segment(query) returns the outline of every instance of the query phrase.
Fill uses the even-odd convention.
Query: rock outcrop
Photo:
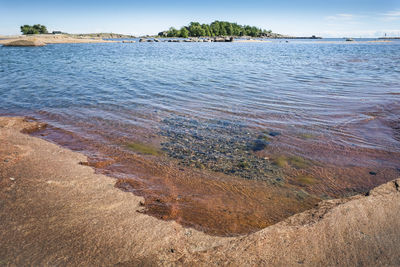
[[[78,163],[87,161],[86,157],[43,140],[20,133],[24,129],[34,129],[39,124],[19,118],[0,117],[0,265],[11,266],[65,266],[275,266],[400,266],[400,179],[386,183],[364,194],[348,198],[324,201],[312,209],[293,216],[283,221],[252,234],[230,238],[210,236],[190,228],[185,228],[173,221],[163,221],[140,213],[142,198],[115,188],[113,179],[97,173],[92,169]]]
[[[23,39],[21,40],[17,40],[13,41],[3,44],[4,46],[17,47],[39,47],[47,45],[43,42],[38,40],[32,39]]]

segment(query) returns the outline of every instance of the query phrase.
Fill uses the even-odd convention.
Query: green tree
[[[210,36],[208,37],[212,36],[210,29],[210,26],[206,24],[203,24],[202,27],[203,28],[205,32],[205,36]]]
[[[212,22],[210,27],[212,31],[213,36],[217,36],[220,35],[220,26],[219,21],[214,21],[213,24]]]
[[[225,36],[227,35],[227,32],[223,24],[222,26],[221,24],[220,29],[220,34],[218,35]]]
[[[24,25],[20,27],[21,32],[25,35],[30,34],[44,34],[48,33],[46,26],[40,24],[36,24],[32,26],[28,25]]]
[[[189,30],[190,34],[190,36],[195,37],[205,36],[205,31],[200,25],[196,25],[194,26],[190,26]]]
[[[184,38],[188,38],[189,36],[189,32],[186,27],[182,27],[180,31],[180,37]]]
[[[213,36],[250,36],[254,37],[269,36],[273,35],[271,31],[264,30],[256,27],[247,25],[243,26],[236,23],[232,23],[224,21],[215,21],[210,24],[201,24],[197,22],[191,22],[189,25],[178,30],[172,27],[167,31],[167,37],[183,37],[185,38],[190,37]],[[28,25],[23,25],[25,26],[21,26],[21,31],[31,31],[36,32],[46,30],[48,29],[43,29],[34,24],[33,28]],[[27,26],[28,28],[24,27]]]
[[[227,24],[226,27],[226,33],[229,35],[233,35],[234,34],[233,25],[231,24]]]
[[[179,35],[179,33],[178,35],[179,31],[173,27],[171,27],[168,32],[167,35],[169,37],[178,37]]]

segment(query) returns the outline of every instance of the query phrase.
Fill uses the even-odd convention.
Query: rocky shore
[[[200,37],[178,38],[169,38],[165,39],[155,38],[141,38],[140,37],[139,42],[179,42],[177,43],[184,42],[271,42],[267,39],[323,39],[320,37],[295,37],[285,36],[269,38],[252,38],[248,37],[248,38],[229,36],[231,37]],[[128,41],[123,41],[126,42],[130,42]]]
[[[22,118],[0,117],[0,265],[11,266],[35,265],[42,266],[66,265],[101,266],[178,266],[182,265],[197,266],[212,266],[223,265],[248,266],[400,266],[400,238],[400,179],[383,184],[364,195],[320,202],[315,208],[293,216],[283,221],[255,233],[238,237],[215,237],[189,228],[185,228],[173,221],[162,221],[141,213],[143,199],[115,188],[115,179],[95,173],[92,168],[78,163],[87,161],[86,157],[35,137],[20,133],[24,129],[30,131],[38,127],[38,123],[28,121]]]
[[[9,46],[44,46],[47,44],[74,43],[114,43],[118,42],[127,43],[136,43],[136,40],[130,40],[134,37],[116,34],[90,34],[82,35],[60,34],[38,34],[40,35],[18,36],[3,36],[0,39],[0,45]],[[138,40],[139,43],[156,43],[161,42],[184,43],[214,42],[271,42],[268,40],[257,38],[238,38],[230,36],[232,37],[202,37],[180,38],[161,38],[143,37]],[[275,37],[272,39],[281,39],[285,38],[294,39],[321,39],[317,37],[304,38],[286,37]],[[124,38],[129,39],[120,41],[114,40],[105,40],[108,39],[121,39]]]
[[[153,38],[141,38],[140,37],[139,42],[232,42],[234,41],[234,37],[209,37],[201,38],[194,37],[190,38],[180,38],[176,39],[172,38],[165,39]]]
[[[95,37],[93,38],[85,37],[77,37],[79,36],[74,37],[69,35],[63,34],[59,34],[55,35],[51,34],[38,34],[40,35],[18,36],[5,36],[0,39],[0,45],[11,46],[43,46],[47,44],[73,43],[111,43],[116,41],[103,40],[102,38]]]

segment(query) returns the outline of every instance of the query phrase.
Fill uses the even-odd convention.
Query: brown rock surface
[[[142,198],[124,192],[114,187],[115,180],[106,176],[97,174],[88,166],[79,165],[86,157],[43,140],[20,133],[22,129],[31,127],[35,124],[20,118],[1,117],[0,122],[0,265],[35,266],[62,265],[102,266],[163,265],[220,265],[249,266],[271,265],[278,266],[330,266],[334,265],[347,266],[400,266],[400,194],[399,190],[400,180],[393,181],[373,189],[368,195],[321,202],[316,208],[293,216],[284,221],[249,235],[232,238],[213,237],[191,229],[184,228],[173,221],[166,222],[137,212],[141,207]]]
[[[12,41],[4,44],[2,45],[7,46],[20,47],[18,46],[24,47],[28,46],[29,47],[43,46],[47,45],[43,42],[38,40],[30,39],[32,40],[21,39],[23,40],[18,40]]]

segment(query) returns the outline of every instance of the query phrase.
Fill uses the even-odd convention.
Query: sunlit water
[[[136,180],[129,185],[120,181],[121,187],[147,197],[146,202],[150,202],[149,194],[160,206],[149,212],[167,219],[174,219],[190,226],[208,228],[204,223],[195,221],[187,213],[197,208],[194,202],[206,205],[207,200],[223,199],[220,209],[225,210],[235,203],[237,187],[231,189],[232,183],[245,183],[243,191],[277,189],[310,195],[298,198],[299,202],[306,199],[307,205],[277,215],[267,223],[257,224],[265,217],[256,216],[246,229],[232,229],[223,234],[242,233],[258,229],[308,207],[320,199],[354,194],[395,178],[400,174],[400,42],[361,42],[357,43],[313,41],[278,41],[266,43],[156,43],[60,44],[36,48],[18,48],[0,47],[0,113],[8,115],[26,115],[47,123],[52,127],[43,137],[55,142],[86,153],[95,161],[112,159],[110,164],[96,165],[112,176]],[[163,184],[163,174],[146,170],[159,168],[157,163],[174,170],[185,169],[198,179],[215,179],[219,174],[233,181],[223,189],[225,196],[219,197],[220,191],[209,191],[208,195],[192,197],[183,204],[171,204],[171,194],[180,201],[196,185],[173,178]],[[131,142],[152,146],[157,152],[148,153],[135,149]],[[246,197],[242,203],[255,215],[260,208],[252,206],[256,200]],[[291,195],[285,192],[290,207]],[[165,201],[160,201],[160,196],[168,195]],[[147,160],[152,163],[137,163],[141,160]],[[256,184],[258,189],[248,189]]]

